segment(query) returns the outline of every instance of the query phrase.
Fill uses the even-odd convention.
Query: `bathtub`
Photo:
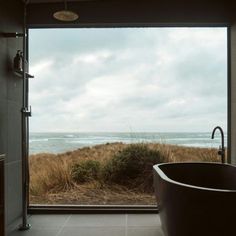
[[[165,236],[230,236],[236,235],[236,167],[227,164],[209,163],[167,163],[154,166],[154,182],[155,194],[157,199],[162,226]]]

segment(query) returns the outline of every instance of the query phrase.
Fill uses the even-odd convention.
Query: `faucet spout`
[[[218,154],[219,156],[220,154],[222,163],[225,163],[225,154],[224,139],[224,134],[223,129],[219,126],[218,126],[213,129],[211,138],[214,139],[214,136],[217,129],[220,131],[221,137],[221,146],[219,147]]]

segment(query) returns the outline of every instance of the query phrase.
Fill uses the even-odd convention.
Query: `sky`
[[[227,28],[111,28],[103,29],[98,29],[31,29],[29,33],[29,55],[30,73],[36,77],[30,81],[30,102],[33,116],[30,120],[30,132],[211,132],[214,126],[221,125],[226,131],[227,121]]]

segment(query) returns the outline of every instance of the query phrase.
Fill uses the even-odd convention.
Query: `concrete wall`
[[[10,38],[5,38],[0,34],[0,153],[6,153],[5,168],[5,194],[6,224],[8,226],[18,218],[20,217],[22,212],[21,207],[22,202],[21,193],[22,184],[21,183],[21,119],[22,97],[22,78],[15,76],[12,70],[12,61],[18,49],[22,49],[22,39]],[[0,33],[5,32],[23,32],[23,5],[21,1],[17,0],[12,0],[10,1],[1,1],[0,6]]]
[[[84,27],[100,25],[101,26],[128,25],[154,24],[159,25],[180,25],[184,24],[188,25],[195,24],[201,25],[212,24],[225,24],[229,22],[231,13],[232,5],[227,4],[227,0],[157,0],[145,0],[141,1],[135,0],[104,0],[102,1],[91,1],[71,2],[68,4],[68,8],[77,12],[80,16],[79,20],[71,24],[70,27],[86,26]],[[64,7],[62,3],[43,3],[39,4],[29,4],[28,13],[28,23],[30,27],[68,27],[69,23],[65,24],[54,19],[52,14],[56,11],[60,10]]]

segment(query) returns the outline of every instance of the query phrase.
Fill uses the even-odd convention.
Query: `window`
[[[227,132],[227,28],[150,28],[57,29],[31,29],[29,34],[30,70],[36,78],[30,81],[30,102],[33,108],[33,116],[30,121],[30,204],[122,205],[155,205],[156,201],[153,194],[152,179],[152,165],[159,162],[180,161],[215,161],[219,159],[216,149],[220,143],[219,136],[211,141],[211,130],[219,124]]]

